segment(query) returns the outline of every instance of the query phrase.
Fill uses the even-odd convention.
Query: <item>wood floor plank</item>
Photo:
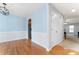
[[[67,55],[74,54],[79,55],[79,52],[68,49],[63,49],[65,48],[58,45],[53,48],[48,52],[49,51],[45,51],[47,50],[42,47],[32,42],[30,41],[32,40],[22,39],[20,40],[10,41],[2,43],[0,43],[0,55]]]

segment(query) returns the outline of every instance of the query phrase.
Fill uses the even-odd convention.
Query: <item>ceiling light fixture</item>
[[[66,22],[64,22],[64,24],[69,24]]]
[[[5,15],[9,15],[9,11],[6,7],[7,4],[6,3],[2,3],[3,5],[4,6],[0,6],[0,14]]]
[[[76,12],[76,8],[75,10],[73,7],[72,12]]]

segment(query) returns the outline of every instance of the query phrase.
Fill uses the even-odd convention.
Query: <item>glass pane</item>
[[[69,32],[72,33],[74,32],[74,25],[70,25],[69,28]]]

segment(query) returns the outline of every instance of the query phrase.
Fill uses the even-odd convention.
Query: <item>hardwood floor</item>
[[[75,51],[70,49],[64,49],[64,47],[58,45],[53,48],[52,49],[50,52],[51,54],[58,55],[79,55],[79,51]]]
[[[51,51],[47,52],[46,49],[45,49],[42,47],[32,42],[30,41],[32,40],[23,39],[21,40],[12,41],[1,43],[0,44],[0,55],[66,55],[64,54],[68,55],[72,54],[77,54],[75,55],[79,54],[79,52],[78,52],[72,50],[66,49],[63,49],[65,48],[58,45],[53,48],[52,49]],[[69,53],[70,53],[71,54],[69,54]]]
[[[40,54],[44,55],[48,54],[45,49],[39,46],[34,43],[33,44],[30,40],[24,39],[21,40],[13,41],[2,43],[0,45],[0,54],[3,55],[42,55]]]

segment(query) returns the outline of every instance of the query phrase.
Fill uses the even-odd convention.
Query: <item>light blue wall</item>
[[[48,32],[49,27],[48,29],[48,22],[49,24],[48,19],[48,4],[45,4],[36,11],[32,14],[32,41],[44,47],[45,48],[49,48],[49,40],[48,35],[49,37],[49,30]]]
[[[23,18],[21,18],[17,16],[13,16],[9,15],[9,16],[0,15],[0,32],[4,32],[13,31],[27,31],[27,24],[26,26],[27,22],[27,18],[29,17]]]
[[[32,27],[32,31],[34,32],[38,32],[47,33],[48,31],[48,18],[47,20],[48,16],[47,12],[48,12],[47,4],[46,4],[39,9],[40,10],[35,11],[32,15],[32,24],[33,22]]]

